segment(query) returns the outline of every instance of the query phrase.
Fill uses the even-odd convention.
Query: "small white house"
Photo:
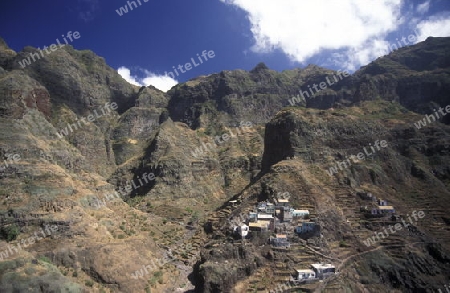
[[[238,234],[243,238],[247,236],[250,230],[249,231],[249,226],[248,226],[244,224],[245,225],[235,226],[234,228],[234,232]]]
[[[249,221],[252,222],[256,222],[258,219],[258,213],[254,212],[250,212],[249,215]]]
[[[297,280],[301,280],[312,279],[316,277],[315,272],[313,270],[309,269],[304,269],[302,270],[297,270]]]
[[[293,217],[302,217],[309,216],[309,210],[298,210],[292,209],[292,213]]]
[[[335,274],[335,266],[331,264],[311,264],[312,269],[315,271],[317,277],[327,276],[331,274]]]
[[[258,213],[257,218],[258,220],[269,221],[273,219],[273,216],[270,214]]]

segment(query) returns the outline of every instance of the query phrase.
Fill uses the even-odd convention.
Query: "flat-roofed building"
[[[331,264],[311,264],[312,269],[314,270],[316,275],[318,278],[330,276],[329,275],[335,274],[335,266]]]
[[[273,219],[273,216],[270,214],[268,214],[258,213],[257,218],[259,220],[269,220]]]
[[[295,232],[299,234],[300,234],[312,231],[316,228],[316,223],[314,222],[305,222],[301,223],[295,228]]]
[[[262,231],[260,232],[268,231],[271,226],[271,221],[261,221],[259,220],[255,222],[250,222],[249,225],[249,230],[252,231]]]
[[[314,271],[310,269],[299,269],[301,270],[296,270],[297,272],[297,280],[315,279],[316,275]]]
[[[281,207],[280,214],[280,220],[284,222],[288,222],[292,220],[293,218],[293,209],[291,209],[288,207]]]
[[[371,211],[371,214],[374,215],[378,215],[391,214],[395,213],[395,210],[393,206],[378,206],[377,208],[373,208]]]
[[[291,204],[289,204],[289,200],[285,199],[279,199],[278,201],[277,199],[277,203],[276,207],[287,207]]]
[[[309,216],[309,210],[299,210],[291,209],[293,217],[302,217]]]
[[[288,242],[287,237],[285,234],[276,234],[276,236],[274,237],[270,237],[270,242],[272,246],[277,247],[290,247],[290,243]]]

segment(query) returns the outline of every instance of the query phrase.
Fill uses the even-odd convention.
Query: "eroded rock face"
[[[205,77],[200,77],[181,85],[176,86],[167,93],[171,96],[168,108],[171,118],[175,121],[180,121],[186,123],[193,129],[224,123],[228,125],[242,121],[251,121],[256,124],[268,122],[272,116],[282,108],[290,105],[288,100],[298,95],[300,90],[308,90],[307,85],[326,81],[327,78],[332,80],[338,72],[311,65],[303,69],[290,70],[280,73],[269,69],[264,64],[260,64],[251,71],[247,72],[241,70],[227,71]],[[341,88],[341,84],[332,81],[327,87],[326,93],[316,99],[296,100],[293,104],[302,106],[306,105],[321,108],[327,108],[334,104],[339,98],[337,92]]]
[[[238,280],[245,278],[245,276],[250,276],[263,262],[263,258],[255,253],[255,249],[252,245],[244,246],[230,244],[226,244],[206,251],[202,255],[200,269],[200,273],[202,278],[201,283],[202,288],[198,288],[203,292],[230,292]]]
[[[2,97],[1,115],[6,118],[21,119],[25,113],[27,108],[31,109],[35,109],[39,111],[44,115],[46,119],[50,119],[50,113],[51,107],[50,100],[50,96],[47,90],[40,83],[19,71],[14,72],[5,72],[1,75],[2,77],[0,83],[0,93]]]
[[[450,85],[448,78],[450,63],[450,57],[444,52],[448,52],[450,46],[447,38],[437,38],[429,37],[427,40],[416,45],[401,48],[384,57],[379,58],[375,61],[364,67],[355,74],[357,84],[353,84],[355,101],[364,100],[370,100],[381,98],[390,101],[397,101],[408,109],[420,113],[429,113],[438,105],[445,107],[449,102],[446,94],[450,89]],[[448,123],[449,119],[445,117],[444,122]]]
[[[95,108],[103,105],[107,102],[116,102],[119,107],[118,111],[121,113],[134,106],[137,92],[137,87],[129,84],[124,80],[111,68],[107,66],[103,58],[96,56],[92,51],[76,51],[70,46],[65,46],[48,55],[33,62],[23,69],[27,74],[37,80],[46,87],[51,96],[52,102],[56,105],[64,104],[68,106],[77,114],[85,114],[86,110],[90,108]],[[21,69],[19,62],[33,54],[39,54],[37,49],[30,47],[26,47],[14,59],[14,69]]]
[[[448,58],[443,52],[449,45],[448,39],[432,38],[421,44],[402,49],[376,61],[305,100],[294,101],[294,107],[287,101],[309,86],[337,77],[338,72],[312,65],[279,73],[260,63],[250,72],[238,70],[203,76],[178,85],[166,94],[152,87],[136,87],[127,83],[99,57],[89,51],[79,51],[67,46],[23,68],[17,63],[37,49],[29,47],[16,54],[0,38],[0,152],[2,156],[20,154],[22,160],[0,171],[2,208],[0,214],[2,226],[17,226],[20,240],[29,237],[37,229],[48,224],[59,225],[59,232],[8,258],[8,264],[1,268],[0,287],[4,288],[11,281],[18,280],[47,292],[65,288],[71,292],[97,290],[174,292],[178,288],[208,292],[241,292],[242,288],[266,288],[267,284],[251,287],[249,283],[270,280],[279,269],[272,264],[282,262],[282,269],[293,270],[300,264],[297,250],[286,257],[266,245],[267,237],[252,239],[243,245],[230,237],[229,216],[239,220],[258,201],[276,198],[279,193],[289,192],[293,205],[308,207],[321,225],[321,237],[310,238],[309,243],[323,255],[342,260],[353,254],[358,262],[354,267],[342,267],[344,287],[383,291],[393,288],[407,291],[427,285],[435,289],[448,273],[448,205],[450,169],[449,129],[439,121],[417,130],[413,123],[422,118],[407,109],[421,111],[431,106],[448,104]],[[419,224],[382,243],[383,249],[371,252],[362,242],[379,228],[379,224],[358,217],[359,203],[354,195],[357,189],[368,189],[392,202],[402,216],[422,207],[427,215]],[[326,172],[333,164],[359,152],[377,140],[387,140],[388,146],[364,161],[341,169],[331,177]],[[62,136],[62,131],[106,104],[115,102],[119,108]],[[131,181],[140,184],[144,173],[154,174],[154,179],[126,191]],[[309,249],[301,261],[319,261]],[[133,279],[133,274],[148,266],[152,268],[140,278]],[[234,132],[227,141],[215,142],[216,137]],[[244,131],[236,131],[245,120],[253,124]],[[157,259],[171,260],[161,265],[153,266]],[[239,200],[235,207],[230,205],[229,199]],[[121,189],[119,196],[110,196]]]

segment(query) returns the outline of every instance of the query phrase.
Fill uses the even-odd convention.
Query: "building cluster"
[[[315,231],[318,227],[316,222],[309,220],[310,212],[306,209],[296,209],[292,207],[288,199],[277,199],[274,203],[267,201],[259,202],[255,207],[248,215],[247,220],[243,223],[233,228],[234,233],[244,238],[251,232],[278,232],[278,234],[269,238],[270,244],[275,247],[290,247],[290,245],[286,234],[282,234],[280,231],[285,230],[286,226],[294,226],[294,232],[300,235],[308,232]]]
[[[288,227],[294,227],[293,231],[300,236],[308,237],[316,233],[307,234],[311,232],[316,232],[320,230],[319,224],[314,221],[316,219],[310,219],[310,212],[306,209],[296,209],[292,207],[288,199],[276,199],[274,203],[267,201],[259,202],[252,211],[249,212],[243,223],[233,227],[234,233],[244,238],[253,232],[272,232],[274,236],[270,236],[269,241],[272,247],[281,248],[289,248],[290,244],[287,233],[281,233]],[[292,277],[292,280],[298,282],[314,282],[327,277],[335,273],[335,267],[331,264],[311,264],[310,268],[306,269],[300,269],[296,270],[295,277]]]
[[[369,205],[363,206],[361,207],[361,211],[365,212],[366,215],[370,217],[381,217],[395,214],[395,209],[393,206],[389,205],[387,201],[382,199],[378,199],[370,193],[362,192],[358,192],[357,194],[362,200],[370,202],[369,203]]]

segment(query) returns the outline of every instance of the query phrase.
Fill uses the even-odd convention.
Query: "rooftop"
[[[269,222],[265,221],[259,221],[259,220],[256,222],[251,222],[249,223],[249,227],[268,227]]]
[[[395,208],[392,206],[379,206],[378,208],[381,210],[392,210]]]
[[[274,217],[270,214],[258,214],[258,219],[271,219]]]
[[[320,269],[335,268],[335,266],[331,264],[311,264],[311,268],[312,267],[316,269]]]

